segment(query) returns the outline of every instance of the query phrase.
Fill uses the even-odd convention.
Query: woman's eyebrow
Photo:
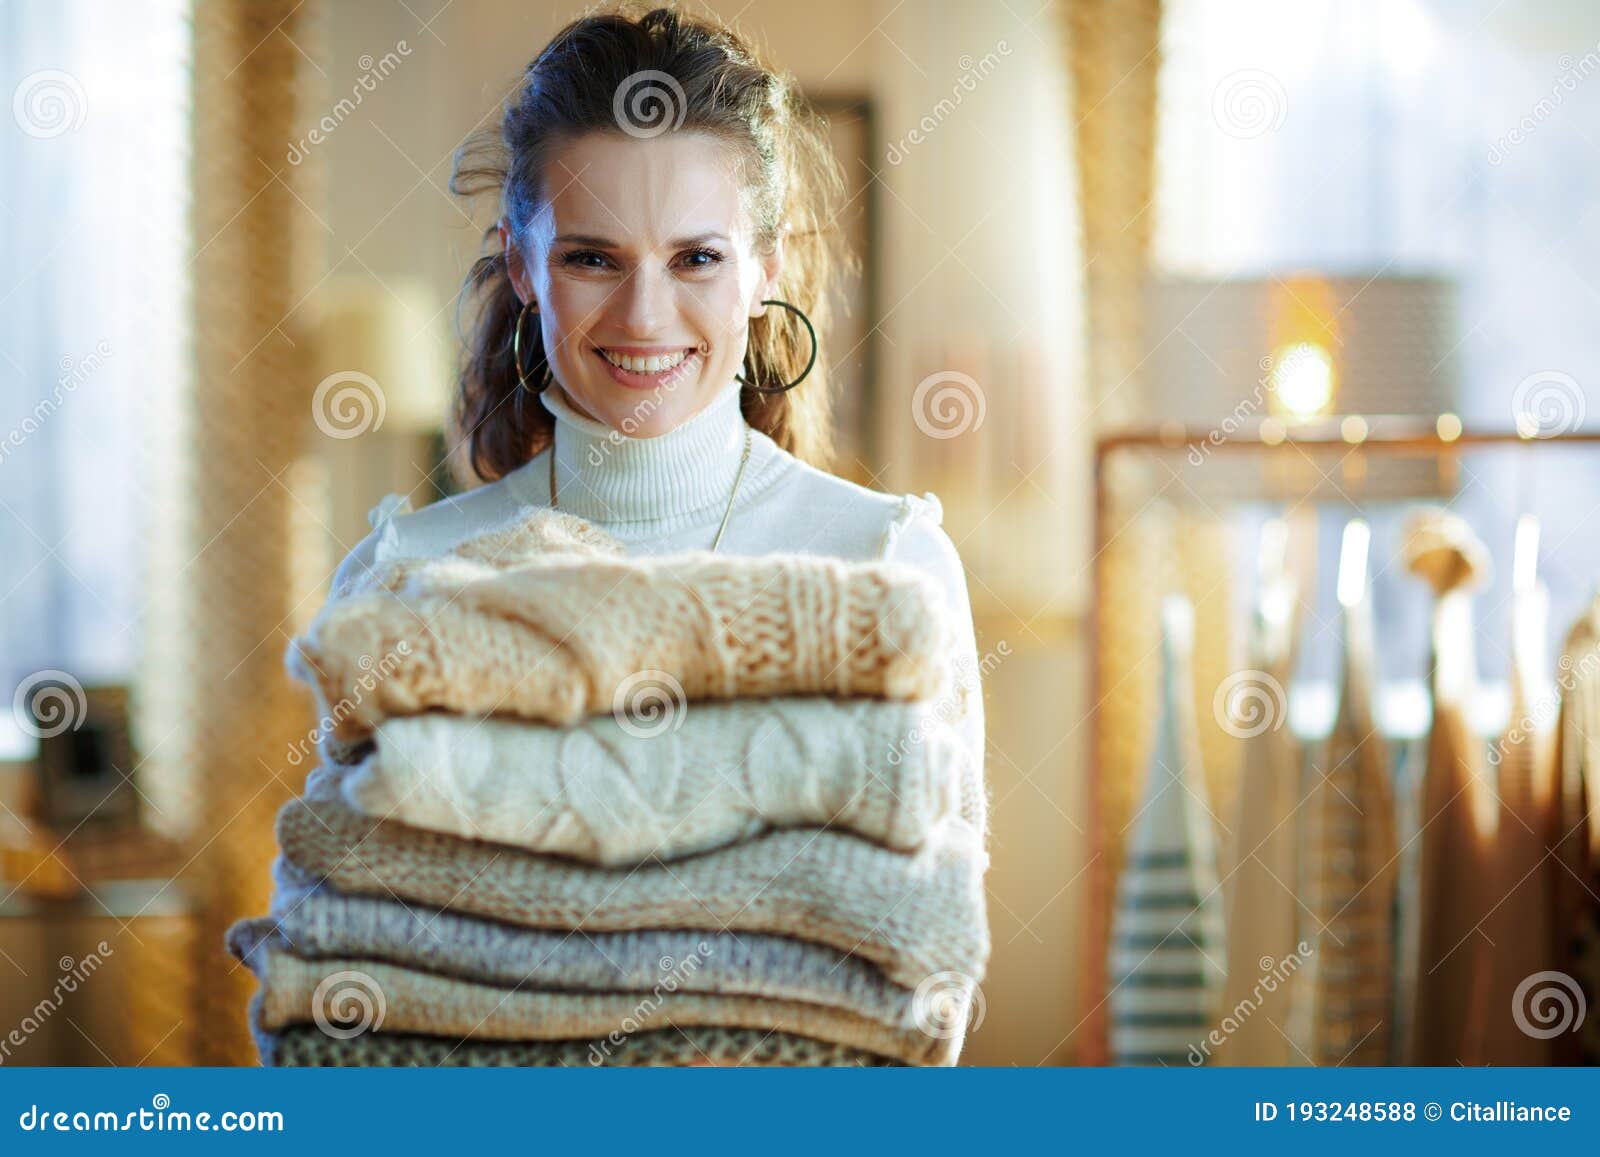
[[[556,243],[565,243],[587,245],[599,248],[618,248],[619,244],[607,238],[595,234],[561,234],[554,239]],[[679,238],[668,243],[670,247],[677,248],[690,246],[712,240],[730,241],[726,234],[718,232],[709,232],[697,235]]]

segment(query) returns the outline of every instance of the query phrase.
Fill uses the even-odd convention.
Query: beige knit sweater
[[[343,802],[338,783],[349,767],[320,768],[308,779],[306,796],[283,805],[276,825],[281,854],[274,911],[295,903],[308,887],[325,878],[341,892],[381,895],[540,928],[609,931],[657,927],[772,932],[830,945],[876,963],[894,981],[912,989],[936,973],[955,971],[981,981],[990,951],[983,881],[987,860],[980,829],[965,810],[944,820],[915,854],[895,852],[848,834],[822,829],[783,829],[698,856],[625,870],[594,867],[524,851],[429,832],[361,815]]]
[[[490,985],[443,976],[371,959],[306,960],[280,950],[258,956],[262,984],[261,1027],[270,1031],[304,1021],[330,1025],[337,1031],[399,1031],[462,1039],[559,1040],[610,1036],[673,1026],[710,1025],[784,1031],[844,1045],[920,1065],[953,1065],[961,1047],[962,1035],[946,1035],[930,1022],[931,1033],[914,1024],[893,1026],[828,1005],[726,994],[710,995],[667,987],[647,993],[554,992]]]
[[[745,931],[702,931],[655,928],[619,932],[542,930],[430,907],[405,904],[387,896],[346,895],[324,884],[272,916],[238,920],[226,933],[229,952],[260,970],[253,957],[278,948],[303,959],[371,958],[421,971],[502,987],[546,991],[647,993],[671,977],[680,989],[708,995],[727,994],[829,1005],[891,1025],[915,1024],[919,1007],[928,1011],[931,995],[943,1000],[951,978],[941,978],[939,994],[921,994],[889,981],[878,967],[850,953],[791,937]]]
[[[772,827],[833,825],[901,851],[917,849],[940,820],[956,809],[966,750],[933,704],[795,696],[665,705],[646,722],[596,714],[566,728],[437,712],[385,720],[377,727],[376,750],[341,782],[345,800],[364,813],[418,827],[616,866],[690,854],[752,837]]]
[[[635,559],[589,523],[541,508],[437,558],[390,560],[361,585],[329,603],[286,653],[287,668],[316,691],[324,729],[337,743],[356,744],[383,718],[440,709],[471,715],[507,714],[565,726],[591,714],[632,711],[628,697],[644,678],[682,700],[814,694],[911,699],[934,698],[955,685],[950,665],[952,630],[937,583],[923,572],[896,563],[855,563],[811,555],[718,556],[702,550]]]
[[[297,1024],[278,1031],[259,1028],[260,993],[251,1000],[251,1018],[262,1065],[274,1067],[771,1067],[893,1067],[899,1063],[871,1053],[781,1031],[707,1026],[689,1026],[643,1031],[624,1036],[556,1041],[484,1041],[397,1032],[370,1032],[351,1037],[332,1037],[314,1024]]]

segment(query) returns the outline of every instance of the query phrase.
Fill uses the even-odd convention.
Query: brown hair
[[[554,148],[586,132],[623,132],[617,118],[629,93],[635,98],[628,108],[671,116],[674,129],[710,133],[732,146],[758,253],[767,255],[782,236],[785,262],[776,296],[808,314],[821,341],[826,337],[828,283],[837,264],[851,259],[841,249],[833,212],[844,181],[826,136],[826,123],[808,106],[791,77],[765,63],[726,25],[663,7],[634,15],[637,4],[610,4],[565,26],[526,68],[521,86],[505,107],[500,123],[475,133],[457,152],[450,190],[463,198],[498,191],[500,211],[520,238],[541,204],[543,167]],[[484,481],[495,480],[537,455],[549,442],[554,418],[520,387],[512,340],[521,309],[494,225],[483,233],[491,251],[476,260],[464,282],[461,305],[473,307],[455,409],[456,437],[469,441],[471,471]],[[815,366],[799,387],[772,395],[744,387],[740,403],[745,419],[795,456],[826,469],[833,453],[826,362],[820,351]],[[810,356],[810,338],[792,312],[773,305],[752,321],[741,378],[766,386],[797,379]],[[524,373],[531,387],[540,388],[550,373],[538,326],[530,320],[522,336]],[[651,92],[640,92],[641,73],[660,73]]]

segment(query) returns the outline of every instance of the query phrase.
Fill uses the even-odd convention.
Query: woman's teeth
[[[602,349],[601,353],[609,361],[620,368],[633,372],[654,374],[669,370],[680,364],[688,355],[688,351],[682,350],[666,355],[643,357],[617,353]]]

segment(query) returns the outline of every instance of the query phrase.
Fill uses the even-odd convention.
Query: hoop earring
[[[534,387],[530,387],[526,381],[521,354],[521,336],[524,320],[531,307],[537,316],[537,312],[534,301],[530,301],[524,305],[519,313],[514,326],[513,341],[513,355],[520,387],[530,393],[539,392]],[[541,390],[548,384],[547,380],[537,389]]]
[[[818,353],[818,343],[816,333],[808,316],[797,307],[787,302],[775,299],[767,299],[762,301],[762,305],[776,305],[795,313],[805,326],[811,341],[811,354],[804,370],[794,381],[780,386],[762,386],[749,382],[736,374],[735,378],[748,388],[761,393],[776,394],[786,392],[799,384],[811,371],[816,361]]]

